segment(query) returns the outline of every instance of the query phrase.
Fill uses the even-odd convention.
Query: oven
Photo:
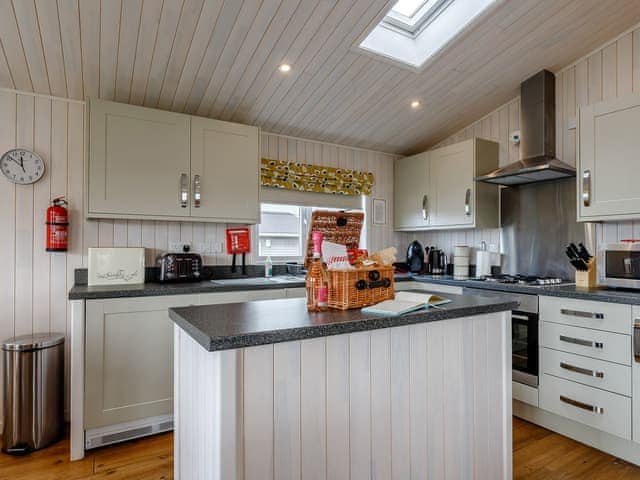
[[[512,320],[512,377],[514,381],[532,386],[537,387],[538,383],[538,313],[517,310],[512,312],[511,316]]]
[[[539,326],[538,295],[514,293],[501,291],[492,291],[474,288],[465,288],[464,291],[478,295],[498,296],[519,302],[518,310],[511,311],[512,329],[512,377],[513,381],[525,384],[537,388],[538,384],[539,360]]]

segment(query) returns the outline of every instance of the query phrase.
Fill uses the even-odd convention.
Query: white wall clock
[[[41,157],[35,153],[27,149],[14,149],[6,152],[0,158],[0,170],[5,177],[11,182],[24,185],[32,184],[38,181],[45,174],[45,164]]]

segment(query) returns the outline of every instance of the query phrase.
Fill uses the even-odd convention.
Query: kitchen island
[[[511,332],[509,311],[517,307],[516,302],[478,295],[448,295],[452,302],[439,308],[392,317],[364,313],[359,310],[307,313],[304,298],[173,308],[169,311],[174,323],[174,361],[175,479],[273,479],[448,478],[511,479]]]

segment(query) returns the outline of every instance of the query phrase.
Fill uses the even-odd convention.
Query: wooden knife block
[[[588,271],[582,271],[576,270],[575,275],[575,283],[577,287],[586,288],[593,288],[597,286],[596,263],[594,257],[588,264]]]

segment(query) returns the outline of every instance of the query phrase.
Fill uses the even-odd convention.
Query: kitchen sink
[[[222,286],[256,286],[280,284],[298,283],[306,281],[304,276],[290,275],[279,275],[269,278],[263,277],[243,278],[225,279],[211,280],[211,283]]]

